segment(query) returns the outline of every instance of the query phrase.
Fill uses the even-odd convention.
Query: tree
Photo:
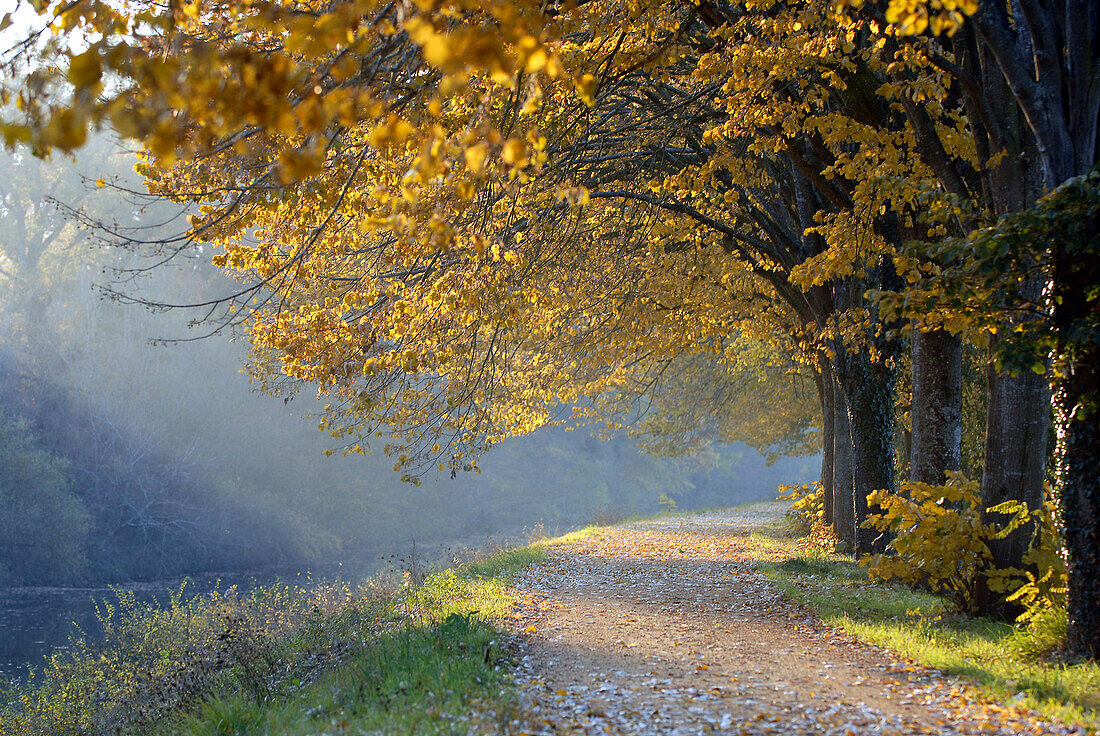
[[[1070,240],[1047,239],[1051,260],[1051,323],[1056,333],[1054,390],[1058,443],[1056,470],[1065,517],[1066,542],[1069,559],[1069,643],[1071,651],[1085,656],[1100,657],[1100,583],[1095,572],[1100,561],[1100,486],[1096,475],[1100,460],[1100,439],[1095,418],[1100,399],[1100,341],[1097,337],[1096,316],[1100,300],[1094,255],[1100,228],[1096,199],[1085,198],[1081,225]],[[1065,187],[1067,195],[1082,185],[1099,160],[1098,137],[1100,126],[1100,10],[1092,2],[1074,1],[1024,9],[1024,25],[1013,24],[1007,3],[988,2],[974,21],[983,43],[993,55],[1034,135],[1046,189]]]
[[[1071,200],[1081,222],[1068,239],[1051,237],[1036,228],[1029,229],[1047,268],[1024,270],[1035,277],[1014,291],[1018,307],[1045,301],[1048,318],[1042,322],[1056,334],[1052,353],[1055,418],[1058,441],[1056,475],[1063,507],[1069,568],[1069,639],[1072,652],[1094,657],[1100,654],[1100,588],[1096,571],[1100,526],[1095,468],[1100,460],[1100,446],[1093,412],[1098,400],[1096,377],[1100,372],[1100,341],[1096,340],[1097,275],[1087,254],[1095,247],[1097,217],[1090,205],[1088,176],[1100,159],[1098,136],[1100,124],[1100,9],[1084,0],[1018,6],[999,0],[976,3],[903,3],[893,0],[885,5],[885,19],[909,34],[954,32],[959,41],[944,43],[949,54],[932,54],[933,63],[956,79],[973,115],[981,154],[1005,157],[1007,166],[992,166],[987,184],[1006,231],[1020,233],[1018,220],[1010,215],[1033,208],[1039,188],[1028,189],[1029,177],[1020,175],[1021,154],[1033,157],[1039,163],[1041,188],[1051,193],[1046,210]],[[1020,361],[1045,373],[1041,339],[1022,354],[1033,359]],[[1033,441],[1039,442],[1044,432],[1032,432]],[[1026,325],[1022,332],[1035,335]]]
[[[26,421],[0,412],[0,505],[4,510],[0,524],[0,545],[4,561],[0,568],[0,583],[26,585],[79,580],[87,571],[84,545],[88,527],[88,515],[80,500],[73,495],[66,462],[39,446]]]
[[[229,66],[182,65],[142,51],[126,71],[132,81],[147,74],[180,75],[203,66],[221,81],[191,79],[203,88],[203,99],[162,124],[182,145],[150,145],[166,162],[211,147],[166,177],[148,168],[165,193],[210,201],[197,233],[231,249],[221,262],[257,275],[282,307],[302,296],[297,310],[256,311],[254,334],[290,376],[318,383],[339,398],[333,413],[348,419],[336,432],[356,431],[373,415],[422,437],[428,429],[462,444],[474,442],[485,426],[520,432],[546,420],[545,396],[600,395],[626,374],[612,367],[707,348],[737,321],[760,316],[722,298],[697,299],[693,264],[711,261],[717,285],[738,272],[738,282],[784,299],[808,336],[831,335],[809,351],[834,355],[853,421],[855,503],[875,488],[892,485],[892,340],[872,327],[864,280],[886,286],[894,269],[883,246],[882,196],[857,186],[858,173],[883,162],[881,141],[865,138],[867,155],[851,156],[838,98],[801,64],[834,79],[835,52],[806,43],[818,32],[849,46],[857,29],[821,23],[813,8],[778,25],[765,13],[741,13],[736,6],[700,9],[675,3],[646,6],[592,4],[577,14],[545,14],[527,7],[466,17],[466,25],[429,14],[403,21],[408,34],[363,34],[355,54],[401,64],[313,79],[307,70],[329,69],[324,42],[284,49],[277,70],[237,43],[241,18],[212,5],[200,23],[184,16],[165,21],[187,51],[218,58]],[[289,91],[274,101],[298,136],[289,143],[264,137],[264,126],[235,128],[228,119],[254,126],[209,91],[236,90],[259,70]],[[525,236],[541,260],[539,276],[568,286],[573,274],[545,268],[548,252],[601,277],[607,285],[593,304],[518,301],[537,261],[516,244]],[[473,24],[506,21],[516,43],[500,45],[503,56],[479,46],[492,75],[479,79],[447,49],[470,43]],[[591,258],[592,247],[562,255],[531,233],[570,225],[570,205],[588,207],[578,243],[621,241],[612,261]],[[524,349],[551,355],[534,375],[495,361],[496,352],[515,341],[515,326],[499,316],[534,315],[536,306],[553,320],[523,324]],[[636,329],[599,342],[607,321],[562,337],[547,326],[585,323],[602,303],[629,304]],[[752,73],[713,81],[731,67],[712,50],[754,30],[776,45],[744,42],[734,47]],[[109,40],[80,55],[77,77],[107,66],[122,71]],[[370,95],[373,128],[334,114],[353,92]],[[63,141],[64,124],[33,124],[42,110],[29,99],[29,129],[41,145]],[[294,275],[331,273],[336,255],[341,281],[327,280],[328,291],[299,292]],[[810,107],[759,82],[777,68],[785,70],[784,82],[809,93]],[[477,370],[442,369],[437,357],[453,358],[440,344],[488,346],[459,357]],[[599,155],[624,134],[646,138],[641,153]],[[65,107],[72,115],[136,117],[112,105]],[[835,316],[828,276],[856,277],[844,287],[844,312]],[[585,103],[611,105],[603,118],[594,118],[560,79],[566,68]],[[548,145],[539,128],[549,133],[559,172],[539,186]],[[227,170],[235,173],[228,200],[205,196]],[[351,264],[375,257],[391,270],[381,280]],[[441,320],[434,301],[464,309],[461,326]],[[293,28],[323,39],[320,18],[304,14]],[[621,216],[627,211],[648,238],[621,238]],[[689,294],[693,309],[655,311],[650,306]],[[644,299],[620,287],[625,272],[652,289]],[[356,388],[357,364],[369,362],[374,391]],[[270,237],[264,247],[239,246],[239,236],[257,230]],[[584,372],[576,370],[578,336],[603,349],[584,353]],[[270,200],[270,186],[276,179],[302,196]],[[160,104],[138,81],[127,102]],[[828,219],[814,240],[803,235],[823,206]],[[324,165],[326,186],[293,185]],[[653,191],[638,186],[637,175],[667,176]],[[260,24],[291,23],[275,4]],[[493,267],[485,270],[477,262],[495,238]],[[662,231],[684,233],[669,249],[659,242]],[[662,347],[663,354],[638,348],[641,335]],[[686,131],[655,125],[664,118],[690,124]],[[494,410],[505,396],[514,404],[507,417]],[[796,268],[827,275],[797,282]],[[390,86],[403,79],[419,80],[396,95]],[[478,205],[472,218],[454,216],[472,201]],[[463,290],[476,282],[489,297],[469,295]],[[503,72],[523,68],[522,85]],[[821,176],[823,166],[840,175],[836,183]],[[751,62],[754,51],[780,64]],[[894,168],[906,170],[905,156],[893,155]],[[460,450],[447,458],[454,467],[465,458]],[[416,387],[400,376],[412,366]],[[785,116],[802,123],[793,130],[783,126]],[[343,21],[364,10],[346,6]],[[446,374],[446,387],[426,375]],[[597,184],[629,185],[595,192]],[[362,322],[376,327],[364,341]],[[398,446],[399,465],[410,459]],[[339,26],[339,13],[323,19]],[[479,185],[500,180],[499,190]],[[545,41],[563,40],[547,52]]]

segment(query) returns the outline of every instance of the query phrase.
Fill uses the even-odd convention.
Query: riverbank
[[[186,600],[233,587],[241,594],[256,587],[281,582],[293,588],[311,589],[317,580],[352,580],[391,575],[395,569],[408,568],[437,569],[451,565],[456,560],[485,557],[486,551],[521,546],[533,535],[529,529],[504,530],[495,537],[481,535],[415,540],[387,549],[360,549],[343,561],[315,567],[309,572],[287,569],[241,570],[199,573],[155,580],[106,582],[64,586],[0,587],[0,687],[25,680],[30,670],[42,668],[49,654],[68,651],[74,635],[93,645],[104,635],[97,614],[104,605],[119,605],[118,593],[133,594],[138,604],[160,607],[168,603],[173,593],[182,592]]]
[[[65,736],[92,733],[147,734],[256,734],[385,727],[392,733],[433,733],[451,730],[455,721],[510,720],[516,704],[507,680],[511,669],[508,651],[496,625],[516,603],[507,581],[518,568],[540,557],[540,547],[514,549],[425,576],[417,566],[355,586],[342,583],[317,584],[308,589],[279,584],[259,586],[248,592],[222,591],[187,600],[177,595],[164,606],[151,610],[131,596],[101,610],[104,637],[102,643],[75,642],[71,650],[58,653],[24,686],[6,694],[0,714],[0,734]]]
[[[116,586],[109,585],[13,587],[0,588],[0,664],[0,683],[25,680],[31,669],[42,667],[49,654],[69,649],[71,637],[84,637],[91,641],[97,641],[103,634],[97,615],[97,605],[118,602],[118,591],[123,590],[134,594],[138,602],[156,607],[169,601],[173,591],[185,590],[187,599],[236,585],[242,591],[277,578],[274,573],[234,573],[206,574],[144,582],[129,582]]]

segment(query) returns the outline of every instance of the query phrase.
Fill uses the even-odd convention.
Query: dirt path
[[[958,682],[937,672],[919,668],[817,622],[782,597],[771,582],[755,570],[749,550],[751,528],[779,516],[782,506],[769,505],[628,524],[595,537],[552,548],[549,559],[529,569],[520,584],[529,597],[513,621],[521,642],[520,687],[536,734],[823,734],[843,736],[878,734],[1051,734],[1084,733],[981,701]]]

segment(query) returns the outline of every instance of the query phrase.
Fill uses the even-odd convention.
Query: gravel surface
[[[518,584],[526,599],[511,621],[521,649],[518,679],[523,707],[532,721],[526,730],[534,734],[814,734],[845,736],[880,734],[1086,734],[1008,705],[987,702],[952,677],[917,666],[820,623],[780,595],[775,586],[753,567],[749,530],[779,517],[787,506],[775,503],[627,524],[586,539],[552,547],[547,560],[529,568]]]

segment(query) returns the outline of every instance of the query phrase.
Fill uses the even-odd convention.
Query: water
[[[0,682],[24,680],[30,667],[40,668],[47,655],[66,648],[71,634],[81,632],[95,640],[103,634],[96,614],[95,602],[118,600],[116,594],[108,587],[28,587],[0,589]],[[198,576],[190,578],[184,590],[188,598],[236,583],[242,591],[264,580],[236,575],[230,581],[222,576]],[[171,593],[180,589],[183,578],[125,585],[125,589],[133,590],[138,601],[160,603],[166,601]]]

